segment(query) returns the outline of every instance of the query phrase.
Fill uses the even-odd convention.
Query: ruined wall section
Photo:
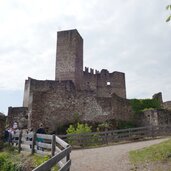
[[[28,115],[27,111],[28,113],[28,108],[26,107],[9,107],[8,110],[8,123],[9,127],[12,127],[14,122],[17,122],[19,127],[20,128],[22,129],[27,128],[28,120]]]
[[[103,122],[107,120],[113,119],[117,119],[119,117],[116,115],[120,114],[119,119],[124,120],[130,120],[131,113],[130,106],[126,99],[116,96],[118,95],[108,98],[97,97],[95,92],[90,90],[85,90],[79,91],[75,89],[73,82],[71,82],[66,87],[66,83],[58,85],[58,89],[52,89],[45,92],[41,92],[36,91],[36,92],[32,94],[32,101],[30,122],[31,124],[30,126],[36,129],[41,122],[51,131],[55,130],[55,127],[59,127],[69,123],[73,123],[75,120],[75,115],[78,115],[81,121],[99,122]]]
[[[94,75],[94,69],[90,68],[90,72],[88,67],[85,67],[85,71],[83,73],[83,82],[82,89],[85,90],[92,90],[96,92],[97,92],[97,74],[100,73],[96,70]]]
[[[114,93],[123,98],[126,98],[126,93],[125,78],[125,74],[120,72],[117,72],[109,73],[109,71],[104,69],[100,72],[96,70],[94,74],[94,69],[90,69],[90,73],[89,70],[86,66],[83,77],[84,76],[83,81],[84,79],[83,89],[92,90],[96,92],[97,93],[97,97],[112,97],[110,96]]]
[[[4,138],[4,134],[5,126],[6,118],[4,114],[0,113],[0,149],[3,148]]]
[[[131,106],[130,100],[123,98],[122,98],[115,94],[112,94],[112,112],[115,118],[118,120],[131,121],[133,118],[134,113],[132,109],[132,104]]]
[[[56,64],[56,76],[55,80],[60,80],[58,81],[65,80],[72,80],[75,84],[77,89],[79,89],[81,88],[83,73],[83,40],[82,38],[76,29],[73,30],[61,31],[57,33],[57,45]]]
[[[139,126],[155,126],[166,125],[170,125],[171,123],[171,111],[169,111],[164,109],[154,110],[151,109],[147,110],[139,114],[137,119],[136,122]]]
[[[171,101],[167,101],[163,103],[163,108],[168,110],[171,111]]]
[[[25,80],[24,92],[23,103],[23,107],[28,107],[29,101],[30,87],[30,78],[27,79],[29,80]]]
[[[48,109],[46,108],[51,108],[54,103],[54,99],[49,96],[50,97],[45,98],[45,95],[49,93],[47,92],[52,92],[60,94],[62,94],[61,99],[62,97],[64,101],[66,97],[65,93],[68,92],[72,94],[74,91],[75,93],[75,86],[73,82],[68,80],[69,81],[53,81],[45,80],[47,81],[32,80],[31,83],[31,91],[29,100],[28,113],[29,127],[37,127],[40,123],[41,122],[43,117],[47,115],[47,116],[49,115],[44,112]],[[48,102],[49,103],[43,104],[45,103],[44,100]],[[57,100],[58,102],[58,99],[55,99],[55,101]],[[50,107],[47,107],[48,106]]]
[[[125,77],[124,73],[118,72],[109,73],[108,71],[103,69],[99,75],[98,73],[98,76],[97,81],[98,79],[97,86],[97,96],[100,97],[109,97],[114,93],[123,98],[126,98],[126,92],[125,81]]]
[[[29,106],[32,102],[32,94],[38,91],[38,92],[40,91],[41,92],[45,92],[49,90],[58,89],[61,85],[65,85],[66,88],[68,88],[71,86],[67,86],[73,81],[68,80],[66,81],[62,81],[46,80],[38,80],[30,78],[27,78],[29,79],[25,81],[25,87],[24,98],[24,102],[23,100],[24,107],[29,107]],[[73,82],[72,85],[74,86]]]

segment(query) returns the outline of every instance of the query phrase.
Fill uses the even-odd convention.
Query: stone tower
[[[56,62],[56,69],[55,80],[59,81],[68,80],[72,80],[74,83],[77,89],[79,89],[81,88],[83,73],[83,40],[82,38],[76,29],[73,30],[61,31],[57,33],[57,43]]]

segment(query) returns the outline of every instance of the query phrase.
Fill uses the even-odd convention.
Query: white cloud
[[[0,59],[0,90],[19,90],[23,89],[24,80],[29,76],[38,79],[54,79],[55,67],[56,35],[56,31],[66,29],[77,28],[84,39],[84,57],[85,65],[97,69],[107,68],[111,71],[118,71],[125,72],[126,76],[127,90],[128,98],[140,98],[149,97],[158,91],[162,91],[165,100],[171,99],[170,78],[171,71],[170,66],[171,61],[170,57],[171,55],[170,46],[171,24],[165,22],[169,12],[165,10],[166,5],[171,2],[168,0],[146,0],[142,1],[138,0],[108,0],[104,1],[94,0],[89,0],[85,1],[81,0],[49,0],[51,1],[43,0],[0,0]]]

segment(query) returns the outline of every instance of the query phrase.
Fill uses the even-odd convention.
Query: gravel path
[[[168,140],[166,138],[164,139],[159,139],[132,143],[115,145],[111,146],[103,147],[91,149],[75,150],[72,151],[71,156],[72,163],[71,166],[71,171],[120,171],[130,171],[131,167],[131,166],[128,159],[128,152],[132,150],[140,149],[144,147],[159,143],[163,141]]]

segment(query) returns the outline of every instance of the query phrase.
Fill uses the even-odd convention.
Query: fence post
[[[20,154],[21,148],[21,142],[22,136],[22,132],[21,130],[19,134],[18,145],[18,151]]]
[[[32,145],[31,154],[34,154],[35,150],[34,148],[36,143],[36,132],[34,132],[33,135],[32,141]]]
[[[66,157],[66,161],[67,163],[70,159],[70,151]],[[70,167],[66,170],[69,171],[70,171]],[[71,145],[66,146],[69,147]]]
[[[154,129],[152,125],[151,130],[151,137],[154,138]]]
[[[54,156],[55,155],[56,143],[56,137],[54,133],[52,136],[52,143],[51,156]]]
[[[105,132],[105,141],[107,145],[108,143],[108,138],[107,129]]]
[[[131,132],[132,134],[130,127],[129,130],[129,135],[128,139],[131,139]]]

